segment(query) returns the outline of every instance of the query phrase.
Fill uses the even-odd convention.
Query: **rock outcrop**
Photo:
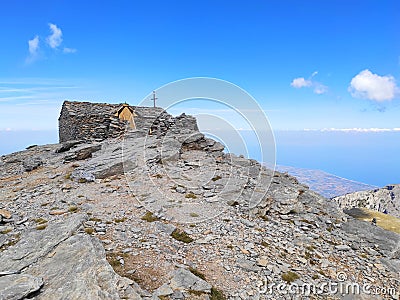
[[[85,218],[78,213],[60,222],[52,222],[44,229],[24,231],[16,244],[2,252],[0,258],[0,299],[23,299],[34,294],[36,299],[119,299],[123,298],[140,299],[141,288],[131,280],[118,276],[106,260],[104,249],[99,240],[84,233],[77,233]]]
[[[332,199],[339,204],[339,208],[348,209],[355,207],[367,208],[381,212],[385,212],[392,215],[400,218],[400,185],[389,185],[383,188],[367,191],[363,191],[352,193],[337,197]]]

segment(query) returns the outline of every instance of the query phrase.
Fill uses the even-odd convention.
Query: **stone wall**
[[[82,140],[87,141],[92,140],[97,141],[101,141],[105,139],[118,137],[124,134],[127,129],[127,121],[120,120],[115,114],[123,104],[114,104],[64,101],[59,118],[59,141],[64,142],[72,140]],[[141,135],[151,134],[160,137],[164,135],[169,131],[177,133],[186,133],[198,131],[197,123],[194,117],[183,114],[177,117],[173,117],[161,108],[131,106],[135,113],[134,121],[136,126],[134,130]]]
[[[188,115],[184,114],[184,113],[179,116],[175,117],[172,116],[165,111],[159,115],[156,119],[151,122],[151,134],[158,136],[158,137],[163,136],[167,133],[170,134],[187,134],[198,131],[197,121],[196,121],[195,117]]]

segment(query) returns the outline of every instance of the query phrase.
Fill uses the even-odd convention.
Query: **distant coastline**
[[[341,177],[325,172],[321,170],[314,170],[299,168],[289,166],[285,166],[277,165],[276,170],[280,172],[287,172],[291,175],[296,177],[300,182],[309,186],[311,190],[313,190],[326,197],[331,198],[359,191],[370,190],[378,188],[378,186],[374,186]]]

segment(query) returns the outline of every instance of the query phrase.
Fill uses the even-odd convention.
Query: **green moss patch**
[[[47,226],[47,224],[43,224],[36,226],[36,230],[44,230]]]
[[[226,300],[227,298],[222,291],[214,287],[212,287],[211,290],[210,300]]]
[[[154,215],[152,212],[148,211],[141,217],[141,219],[146,221],[149,222],[153,222],[159,220],[159,218],[155,216]]]
[[[114,222],[117,223],[121,223],[126,221],[127,220],[124,216],[124,218],[118,218],[114,219]]]
[[[78,211],[78,207],[76,206],[70,206],[68,209],[69,212],[74,213],[72,212],[77,212]]]
[[[196,199],[197,197],[195,194],[191,193],[187,193],[185,196],[185,198]]]
[[[189,271],[196,276],[204,280],[206,280],[206,279],[205,275],[196,269],[191,267],[189,267]]]
[[[94,229],[90,227],[86,228],[83,230],[88,234],[93,234],[94,233]]]
[[[43,224],[47,223],[47,220],[42,218],[37,218],[33,220],[36,224]]]
[[[189,243],[193,242],[193,240],[186,232],[182,230],[177,228],[171,234],[172,237],[176,240],[180,241],[184,243]]]
[[[222,179],[222,177],[218,175],[217,175],[213,177],[212,180],[212,181],[216,182],[215,181]]]
[[[282,274],[282,279],[288,283],[291,283],[300,278],[298,274],[297,274],[293,272],[289,271],[287,272]]]

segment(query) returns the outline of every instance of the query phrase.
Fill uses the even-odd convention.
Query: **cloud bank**
[[[328,132],[374,132],[400,132],[400,128],[325,128],[321,129],[304,129],[304,131],[309,131]]]
[[[362,71],[353,78],[348,89],[352,96],[356,98],[362,98],[372,100],[379,102],[385,101],[389,101],[395,98],[395,94],[398,89],[396,85],[394,77],[389,75],[385,76],[381,76],[373,73],[367,69]]]

